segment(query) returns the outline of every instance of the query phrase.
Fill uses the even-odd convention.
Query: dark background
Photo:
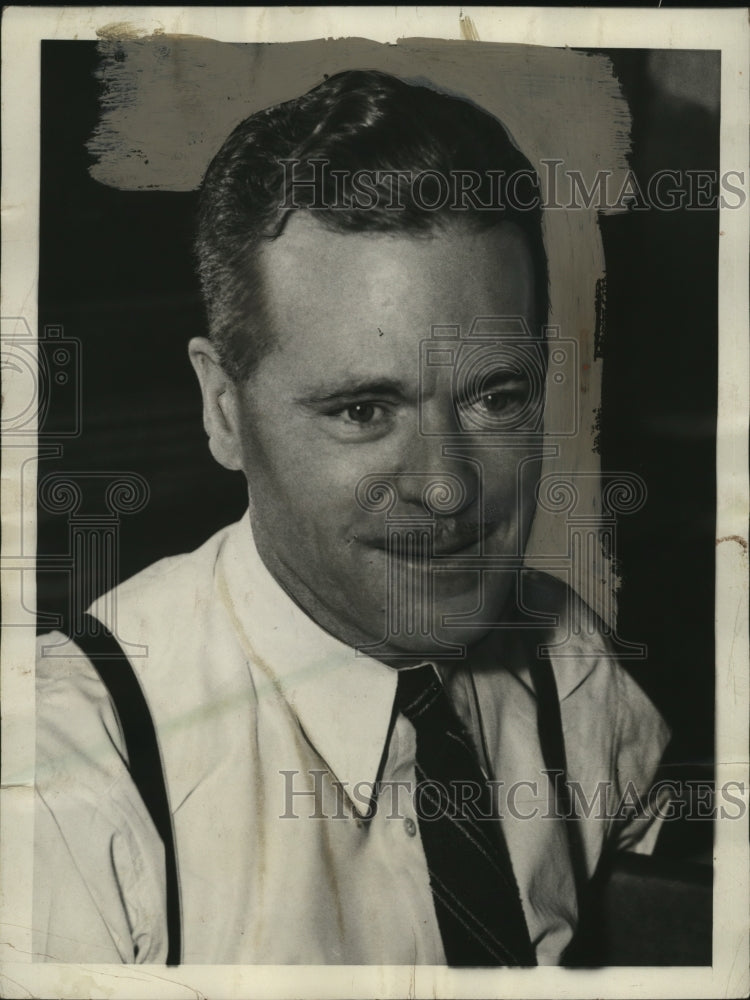
[[[40,482],[48,472],[137,472],[150,484],[150,500],[140,512],[120,518],[120,580],[159,558],[194,548],[220,527],[239,517],[247,505],[243,479],[220,468],[209,455],[201,425],[199,391],[184,347],[191,336],[205,334],[204,317],[192,265],[191,246],[195,193],[120,192],[94,182],[86,172],[92,160],[85,147],[98,118],[97,50],[94,42],[43,42],[39,316],[40,330],[53,323],[81,342],[82,433],[65,441],[61,458],[40,458]],[[601,218],[608,277],[600,446],[603,470],[637,472],[648,485],[648,502],[639,513],[620,519],[618,553],[622,575],[618,631],[623,638],[648,645],[648,660],[626,664],[659,707],[674,731],[669,775],[692,778],[711,775],[714,740],[714,618],[715,428],[717,399],[718,219],[717,211],[651,211]],[[632,166],[643,183],[657,169],[719,169],[719,114],[660,91],[645,72],[647,52],[608,49],[634,118]],[[37,577],[40,615],[56,614],[68,624],[69,574],[41,569]],[[38,549],[40,556],[65,555],[68,545],[68,517],[39,508]],[[54,393],[42,431],[49,441],[69,422],[70,395]]]

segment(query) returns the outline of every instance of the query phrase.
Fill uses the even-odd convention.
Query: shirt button
[[[404,821],[404,827],[406,832],[409,837],[414,837],[417,831],[417,827],[413,819],[407,817]]]

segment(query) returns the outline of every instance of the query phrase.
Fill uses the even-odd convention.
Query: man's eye
[[[494,386],[485,387],[472,398],[467,398],[464,405],[474,409],[479,409],[489,414],[501,414],[508,410],[521,407],[528,396],[529,387],[525,381],[516,379]]]
[[[467,393],[460,403],[461,425],[464,430],[491,430],[512,429],[528,410],[531,388],[528,380],[514,373],[511,377],[505,376],[486,380],[484,386],[478,386],[474,392]]]
[[[331,427],[333,432],[347,439],[369,439],[387,432],[391,423],[389,407],[380,403],[368,401],[363,401],[349,404],[328,412],[327,416],[332,420]]]
[[[377,414],[377,407],[372,403],[358,403],[348,406],[344,412],[347,418],[352,422],[365,425],[371,423],[375,418]]]
[[[480,397],[479,402],[489,413],[500,413],[513,403],[517,395],[507,391],[495,390],[484,394]]]

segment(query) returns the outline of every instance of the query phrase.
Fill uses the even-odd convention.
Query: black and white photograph
[[[4,11],[2,665],[2,996],[17,997],[746,996],[750,983],[748,948],[748,28],[746,11],[640,11],[546,8],[14,8]]]

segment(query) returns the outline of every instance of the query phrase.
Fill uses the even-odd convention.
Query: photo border
[[[744,996],[750,988],[748,930],[748,707],[750,700],[748,661],[748,289],[747,285],[750,208],[747,197],[742,208],[719,210],[719,402],[717,432],[716,621],[716,785],[739,780],[745,787],[743,819],[715,824],[714,961],[712,968],[611,968],[581,971],[553,968],[464,971],[442,967],[366,966],[179,966],[109,966],[30,963],[34,745],[34,628],[2,628],[2,810],[0,814],[0,991],[4,996],[209,997],[452,997],[685,997]],[[4,11],[2,50],[3,116],[3,333],[12,317],[22,317],[32,332],[37,328],[39,178],[40,39],[95,39],[113,26],[139,35],[155,32],[203,35],[221,41],[297,41],[350,35],[388,43],[408,36],[577,47],[721,49],[721,172],[740,169],[748,179],[748,23],[745,9],[710,10],[444,7],[436,8],[256,8],[10,7]],[[33,436],[26,445],[4,441],[2,461],[2,605],[5,621],[23,613],[18,580],[37,539]],[[10,377],[4,378],[5,403],[12,414],[22,387]],[[24,603],[34,606],[32,580],[24,584]]]

